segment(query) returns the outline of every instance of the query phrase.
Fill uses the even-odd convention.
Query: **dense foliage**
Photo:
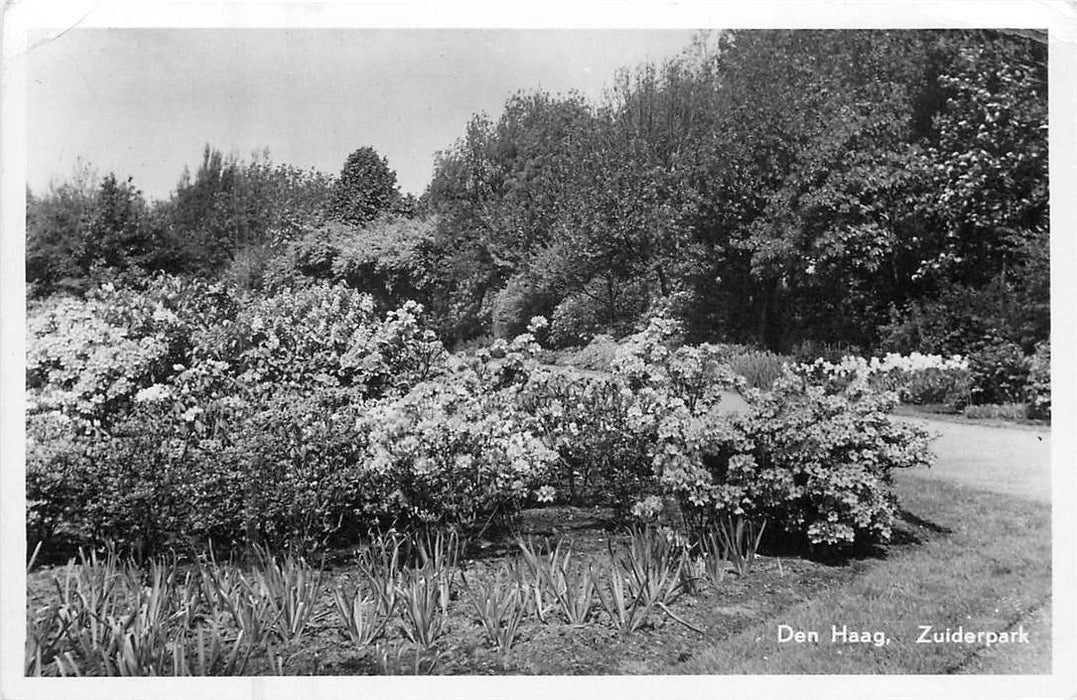
[[[408,298],[425,303],[443,340],[452,344],[489,333],[511,339],[537,314],[551,318],[551,342],[576,344],[604,331],[620,336],[642,328],[651,314],[665,313],[681,320],[692,340],[748,342],[786,353],[806,342],[853,344],[859,349],[969,355],[986,335],[1016,343],[1027,357],[1049,333],[1046,47],[1036,33],[980,30],[910,31],[797,31],[704,32],[674,59],[620,72],[604,100],[521,92],[509,99],[496,119],[477,114],[458,141],[439,154],[431,183],[418,204],[400,193],[388,162],[368,146],[352,151],[336,179],[271,164],[263,153],[246,164],[207,147],[195,176],[185,175],[170,200],[147,204],[131,183],[83,172],[28,200],[28,274],[37,291],[84,290],[105,273],[151,270],[226,274],[246,286],[306,276],[347,282],[392,308]]]
[[[886,421],[887,404],[862,382],[822,398],[823,389],[785,379],[741,420],[718,411],[722,391],[746,384],[724,361],[728,347],[683,344],[678,322],[658,317],[621,347],[608,374],[581,374],[540,365],[538,336],[549,330],[539,317],[511,342],[497,341],[474,356],[450,357],[424,321],[422,308],[412,302],[380,315],[370,297],[342,285],[316,284],[267,295],[235,295],[220,287],[159,276],[140,289],[106,286],[83,299],[57,298],[31,307],[27,468],[28,524],[40,538],[57,534],[123,543],[137,551],[260,543],[314,547],[380,529],[449,526],[477,534],[510,523],[522,507],[560,497],[613,504],[624,518],[655,498],[680,504],[662,517],[682,527],[704,527],[723,515],[764,519],[819,544],[843,544],[886,537],[895,502],[888,483],[891,469],[926,463],[921,434]],[[773,483],[790,478],[797,488],[775,494]],[[791,432],[803,422],[806,435]],[[847,504],[835,512],[833,498]]]
[[[400,192],[387,161],[368,146],[351,152],[337,178],[273,163],[262,153],[245,162],[210,148],[166,201],[147,202],[131,181],[82,168],[73,179],[27,197],[29,524],[47,536],[55,530],[147,548],[258,541],[322,543],[374,528],[449,525],[480,531],[510,523],[525,504],[557,498],[607,501],[624,517],[657,517],[699,529],[735,515],[823,546],[886,538],[894,511],[890,472],[926,463],[923,434],[887,422],[889,403],[1024,404],[1031,417],[1050,417],[1050,322],[1046,134],[1046,50],[1035,34],[992,31],[735,31],[701,35],[677,58],[618,74],[607,98],[595,104],[578,95],[516,94],[497,117],[475,116],[461,139],[438,155],[430,185],[419,202]],[[555,371],[537,362],[538,336],[554,347],[603,339],[600,373]],[[750,412],[741,418],[720,409],[721,390],[752,387]]]
[[[29,358],[28,491],[30,524],[46,536],[60,525],[81,536],[107,538],[146,548],[252,541],[316,543],[373,527],[433,521],[483,528],[495,517],[508,517],[543,484],[545,453],[520,416],[477,378],[459,369],[448,379],[445,350],[421,321],[421,308],[413,303],[379,316],[370,297],[342,286],[316,285],[266,296],[227,296],[222,288],[161,277],[144,290],[106,288],[84,300],[62,299],[31,309]],[[202,309],[216,294],[220,302],[214,314]],[[439,375],[446,384],[428,383]]]
[[[451,247],[459,281],[450,292],[476,319],[512,334],[532,313],[549,313],[557,336],[573,342],[601,330],[623,331],[652,309],[663,307],[684,319],[693,338],[749,340],[783,351],[806,339],[876,345],[881,327],[913,316],[945,295],[985,296],[993,288],[1027,302],[988,310],[981,323],[1027,342],[1026,351],[1045,337],[1046,165],[1046,81],[1044,44],[1034,38],[996,32],[738,31],[701,38],[677,59],[621,75],[609,100],[595,107],[577,98],[524,93],[509,100],[499,120],[475,119],[460,142],[441,156],[427,198]],[[954,353],[968,348],[923,346],[916,336],[901,346],[891,332],[892,350]]]

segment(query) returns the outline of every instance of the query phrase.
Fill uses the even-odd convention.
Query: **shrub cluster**
[[[990,336],[976,344],[969,356],[969,366],[972,377],[972,394],[973,402],[979,404],[998,404],[1019,402],[1023,399],[1029,375],[1029,363],[1021,349],[1016,343],[996,336]]]
[[[672,521],[697,533],[712,531],[715,524],[735,517],[764,522],[815,545],[838,546],[888,539],[898,506],[891,482],[893,470],[929,465],[928,435],[921,429],[888,420],[897,395],[877,390],[862,378],[836,390],[789,371],[767,392],[745,389],[745,380],[730,369],[719,346],[677,346],[677,326],[666,319],[654,319],[645,331],[629,339],[613,363],[610,377],[532,372],[523,394],[557,450],[563,478],[574,492],[586,495],[588,487],[609,495],[625,516]],[[738,417],[720,409],[722,392],[741,388],[749,400],[749,413]]]
[[[823,386],[807,371],[778,378],[770,392],[752,391],[728,363],[728,347],[683,345],[678,323],[659,316],[621,345],[606,374],[551,370],[535,358],[548,324],[538,317],[513,341],[498,340],[470,358],[450,358],[422,321],[422,309],[413,303],[379,316],[370,298],[347,287],[320,284],[257,298],[229,298],[229,318],[207,313],[163,280],[152,290],[128,290],[111,300],[63,301],[65,324],[37,319],[31,325],[32,406],[28,414],[28,523],[45,536],[64,526],[78,536],[117,541],[144,552],[164,546],[257,544],[315,546],[373,529],[448,526],[474,532],[511,521],[525,504],[552,500],[561,488],[571,498],[612,503],[623,517],[654,517],[703,531],[722,519],[747,518],[826,546],[887,538],[896,506],[889,478],[893,469],[927,464],[926,437],[915,429],[892,425],[886,416],[894,398],[859,380],[835,387],[834,372],[815,365]],[[149,351],[133,355],[129,372],[118,355],[98,351],[110,340],[137,338]],[[745,390],[752,409],[742,417],[720,410],[723,391]],[[889,359],[866,364],[885,378],[897,371]],[[87,367],[98,367],[82,386],[74,378]],[[89,319],[90,339],[73,319]]]
[[[877,390],[894,392],[901,402],[913,404],[944,404],[959,410],[968,403],[973,379],[967,359],[957,355],[946,357],[913,352],[906,356],[894,353],[868,359],[847,354],[839,362],[829,362],[822,359],[792,367],[795,373],[836,391],[842,390],[859,380]]]
[[[145,552],[164,546],[203,546],[208,539],[223,545],[257,542],[314,545],[374,527],[439,522],[479,528],[511,515],[544,484],[546,462],[552,459],[508,396],[491,390],[491,378],[465,367],[448,368],[444,348],[422,324],[420,307],[410,304],[378,316],[369,297],[340,286],[316,285],[299,290],[285,290],[266,298],[235,298],[231,318],[209,317],[196,307],[170,303],[160,290],[127,290],[111,299],[65,300],[31,315],[27,467],[28,525],[44,538],[64,528],[75,537],[114,541]],[[123,356],[108,344],[135,343],[147,351]]]

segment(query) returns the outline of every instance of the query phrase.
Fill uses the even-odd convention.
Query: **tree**
[[[83,264],[84,259],[85,231],[93,215],[96,195],[100,179],[88,164],[80,161],[71,177],[65,181],[54,180],[46,191],[38,197],[28,190],[26,204],[26,278],[34,294],[47,294],[57,290],[80,291],[83,286],[87,270]]]
[[[111,172],[102,182],[96,196],[94,210],[89,222],[84,245],[85,265],[87,269],[97,266],[121,270],[144,265],[149,251],[149,238],[145,223],[146,206],[141,193],[132,183],[132,178],[121,184]]]
[[[36,197],[29,191],[27,195],[27,281],[34,286],[33,294],[46,294],[56,291],[83,292],[93,276],[102,271],[134,271],[137,275],[144,269],[151,255],[152,241],[147,222],[148,206],[130,178],[121,182],[113,172],[99,180],[87,166],[80,165],[71,181],[52,184],[44,195]]]
[[[396,173],[389,168],[387,160],[370,147],[361,147],[349,155],[335,184],[329,201],[328,212],[331,217],[350,224],[363,225],[376,219],[380,214],[394,211],[404,201],[397,185]]]

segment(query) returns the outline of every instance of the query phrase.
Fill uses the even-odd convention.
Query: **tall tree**
[[[329,215],[338,220],[357,225],[363,225],[376,219],[380,214],[395,211],[402,203],[403,199],[397,185],[396,173],[390,169],[387,160],[370,147],[360,147],[348,156],[333,189],[328,208]]]

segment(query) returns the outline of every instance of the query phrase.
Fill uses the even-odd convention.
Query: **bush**
[[[601,372],[608,371],[613,360],[618,352],[619,346],[612,336],[605,334],[597,334],[586,345],[579,349],[561,351],[557,361],[562,364],[579,369]]]
[[[372,298],[345,287],[321,284],[299,289],[287,289],[270,296],[243,304],[234,321],[219,328],[216,336],[206,339],[205,353],[229,362],[233,373],[249,383],[297,387],[318,386],[356,387],[368,395],[379,395],[390,390],[403,390],[437,372],[445,356],[444,348],[431,331],[421,326],[422,307],[411,302],[379,319]]]
[[[982,287],[951,286],[942,290],[938,299],[913,302],[900,310],[892,310],[890,323],[880,327],[881,349],[902,353],[914,351],[943,354],[969,354],[981,344],[983,338],[995,336],[1018,343],[1024,351],[1030,351],[1035,343],[1048,336],[1050,325],[1049,304],[1044,303],[1046,290],[1033,289],[1047,279],[1045,267],[1015,286],[1010,280],[1021,276],[997,277]]]
[[[27,418],[26,435],[26,518],[28,540],[46,541],[74,519],[81,507],[86,489],[82,479],[83,467],[87,462],[87,453],[92,443],[82,434],[74,421],[62,412],[55,410],[28,414]]]
[[[226,478],[231,468],[226,448],[232,444],[228,431],[244,401],[236,396],[239,388],[220,373],[223,363],[207,363],[180,373],[167,385],[154,385],[137,393],[129,410],[114,417],[107,429],[80,429],[74,420],[37,413],[28,417],[27,496],[31,514],[60,515],[51,529],[62,529],[80,539],[107,540],[146,552],[170,545],[184,548],[202,534],[222,535],[224,543],[235,540],[230,531],[226,534],[199,526],[200,520],[224,519],[237,508],[225,507],[225,500],[241,498],[245,492],[238,480]],[[49,426],[59,419],[67,425],[67,439],[54,442]],[[55,475],[62,475],[63,489],[57,489]]]
[[[971,394],[972,402],[978,404],[1000,404],[1021,402],[1024,397],[1030,370],[1030,364],[1017,344],[996,336],[990,336],[978,344],[968,357],[972,383]]]
[[[529,499],[553,497],[549,482],[555,456],[538,435],[533,418],[517,411],[509,398],[501,393],[489,393],[476,376],[466,369],[446,380],[419,384],[402,397],[375,403],[357,420],[356,429],[365,447],[361,458],[368,486],[359,490],[363,497],[361,513],[384,526],[452,524],[473,533],[512,519]]]
[[[928,436],[922,428],[890,421],[887,415],[893,404],[891,396],[856,387],[844,394],[830,395],[801,378],[790,375],[778,381],[771,393],[753,393],[750,412],[736,424],[739,434],[751,447],[729,458],[717,506],[720,511],[745,512],[752,518],[766,518],[788,532],[797,534],[818,545],[838,545],[888,540],[898,508],[891,477],[894,469],[929,466]]]
[[[796,361],[802,363],[810,363],[819,359],[825,362],[838,363],[844,358],[850,356],[860,356],[862,352],[860,346],[839,342],[822,342],[806,340],[799,343],[792,349],[791,354]]]
[[[932,404],[942,404],[960,410],[970,401],[971,380],[968,370],[957,368],[948,369],[936,368],[926,368],[918,371],[900,373],[895,379],[895,388],[902,403],[917,405]]]
[[[531,318],[549,313],[555,303],[553,296],[525,274],[518,274],[510,279],[505,287],[495,295],[492,308],[492,330],[495,337],[502,338],[512,338],[524,332],[527,325]]]
[[[139,380],[122,392],[126,402],[98,426],[70,417],[60,407],[28,415],[28,523],[44,532],[65,526],[86,537],[111,538],[137,549],[251,543],[319,545],[372,528],[450,525],[477,533],[511,520],[527,502],[553,499],[556,486],[565,486],[572,496],[611,501],[625,517],[640,502],[663,504],[667,517],[705,526],[722,517],[748,516],[827,545],[887,537],[896,502],[888,476],[894,468],[926,463],[923,434],[888,422],[889,398],[875,395],[860,379],[828,391],[794,375],[778,380],[772,393],[753,393],[751,414],[736,420],[718,410],[723,392],[746,384],[725,362],[728,347],[682,345],[678,323],[660,317],[624,341],[605,376],[550,371],[535,361],[546,320],[537,318],[513,341],[497,340],[470,359],[448,359],[411,304],[377,318],[370,298],[343,287],[317,285],[260,299],[237,299],[234,320],[183,321],[187,346],[163,378],[140,370]],[[108,328],[156,329],[118,307],[96,310]],[[80,358],[74,339],[68,356]]]
[[[38,406],[28,416],[28,526],[46,537],[61,528],[82,539],[108,540],[145,553],[166,547],[201,548],[210,540],[221,546],[258,543],[314,547],[376,527],[445,524],[477,529],[512,518],[521,505],[539,494],[549,498],[547,471],[553,455],[533,429],[534,419],[516,410],[514,382],[526,380],[521,359],[536,347],[530,334],[504,346],[501,358],[479,361],[480,370],[460,365],[447,377],[443,348],[420,323],[418,306],[408,305],[377,319],[369,298],[340,287],[316,286],[283,292],[262,300],[241,299],[235,320],[191,330],[188,349],[160,382],[150,375],[124,390],[125,404],[98,425]],[[115,308],[96,310],[117,322]],[[80,357],[75,334],[70,357]]]
[[[749,388],[768,390],[783,373],[789,358],[763,350],[748,349],[742,352],[731,355],[727,361],[731,369],[745,379]]]
[[[966,417],[972,419],[1018,420],[1026,418],[1028,414],[1028,406],[1022,403],[1017,404],[980,404],[965,406],[962,413]]]
[[[553,310],[550,321],[550,342],[555,347],[584,344],[590,341],[594,336],[602,331],[604,310],[601,305],[590,296],[583,293],[577,293],[564,298]]]
[[[31,412],[58,410],[77,420],[104,426],[127,409],[135,392],[173,376],[188,360],[199,333],[234,315],[234,305],[223,286],[161,275],[143,282],[142,287],[117,287],[109,283],[90,292],[84,300],[57,296],[29,306],[27,314],[27,383]]]
[[[556,373],[542,371],[533,373],[521,390],[518,400],[521,409],[535,417],[542,435],[558,456],[557,479],[572,499],[611,504],[623,514],[637,499],[640,493],[654,490],[654,478],[649,451],[654,439],[653,409],[646,394],[642,397],[634,393],[613,377],[586,376],[570,372]]]
[[[227,284],[245,292],[261,290],[266,280],[267,269],[272,259],[276,256],[271,246],[263,243],[247,245],[235,251],[231,261],[222,273],[221,278]]]
[[[153,319],[138,319],[157,327],[137,328],[110,320],[119,310],[100,299],[81,300],[61,298],[31,309],[28,316],[27,384],[31,391],[31,412],[55,409],[88,421],[103,421],[126,405],[137,390],[168,374],[174,361],[180,359],[170,341],[174,338],[171,314],[162,309],[159,326]]]
[[[944,357],[913,352],[907,356],[891,353],[881,358],[875,357],[868,359],[855,356],[844,356],[837,364],[820,359],[812,363],[792,366],[793,372],[826,389],[830,393],[840,393],[858,380],[876,390],[894,392],[902,402],[912,404],[945,404],[959,410],[969,401],[971,379],[967,361],[960,356]]]
[[[560,458],[562,477],[575,494],[594,498],[581,482],[611,500],[624,516],[630,513],[680,522],[694,532],[704,531],[722,518],[747,517],[821,546],[840,546],[888,539],[898,507],[891,476],[893,469],[928,465],[927,436],[921,429],[891,422],[887,415],[896,397],[873,390],[855,371],[842,386],[823,387],[788,372],[775,382],[773,392],[748,391],[751,408],[748,416],[736,417],[719,411],[722,392],[746,383],[723,362],[729,351],[722,346],[677,346],[681,330],[675,322],[658,317],[642,332],[625,340],[607,378],[535,371],[521,391],[522,407],[536,416]]]

